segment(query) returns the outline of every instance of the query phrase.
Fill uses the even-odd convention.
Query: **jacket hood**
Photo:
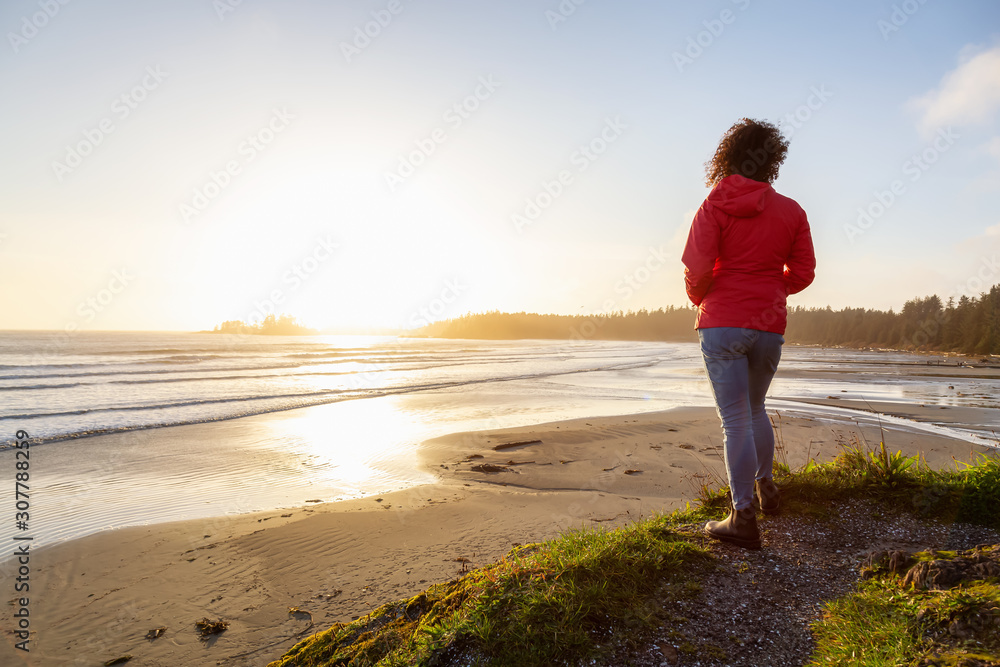
[[[721,180],[710,193],[707,200],[724,212],[735,217],[750,217],[760,214],[765,208],[773,189],[770,184],[749,179],[739,175],[730,175]]]

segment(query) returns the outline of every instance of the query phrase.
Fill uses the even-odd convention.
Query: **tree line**
[[[907,301],[899,312],[860,308],[789,308],[785,341],[792,343],[862,348],[867,347],[927,351],[948,351],[979,355],[1000,354],[1000,284],[977,297],[964,296],[944,302],[936,295]],[[619,311],[592,315],[559,315],[516,312],[487,311],[436,322],[410,333],[420,336],[450,338],[504,339],[530,338],[541,339],[579,339],[665,341],[695,341],[698,337],[693,329],[696,311],[693,307],[668,307],[655,310]]]
[[[251,335],[312,335],[318,332],[299,323],[294,317],[284,314],[277,316],[269,313],[260,323],[247,323],[241,320],[233,320],[225,321],[213,329],[211,333],[217,333]]]

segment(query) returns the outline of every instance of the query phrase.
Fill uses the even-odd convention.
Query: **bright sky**
[[[195,330],[229,319],[254,319],[274,308],[318,327],[403,326],[483,310],[591,313],[685,304],[679,255],[692,215],[706,195],[703,166],[723,132],[741,116],[781,121],[792,141],[777,190],[798,200],[810,216],[819,262],[816,282],[791,304],[898,308],[912,296],[975,294],[1000,280],[1000,8],[995,0],[930,0],[813,2],[734,0],[691,3],[618,0],[383,0],[346,2],[238,0],[10,0],[0,5],[0,115],[0,255],[4,268],[0,293],[0,328]]]

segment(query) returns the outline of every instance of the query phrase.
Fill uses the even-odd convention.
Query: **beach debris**
[[[322,499],[309,499],[304,501],[307,503],[319,503],[323,502]]]
[[[219,634],[223,632],[229,627],[229,623],[221,619],[213,621],[206,617],[196,622],[195,625],[202,639],[206,639],[215,634]]]
[[[694,445],[687,443],[683,443],[678,445],[679,448],[688,450],[692,450],[695,448]]]
[[[158,638],[163,635],[166,631],[166,627],[161,626],[153,629],[149,630],[145,638],[150,640],[154,640]]]
[[[315,600],[316,599],[322,600],[325,599],[332,599],[342,594],[342,589],[335,589],[330,593],[319,593],[313,596]]]
[[[657,450],[661,450],[662,448],[662,446],[657,444],[652,444],[654,445],[649,445],[649,448],[652,449]]]
[[[498,465],[487,463],[472,466],[472,471],[487,473],[494,473],[503,472],[509,469],[505,466]]]
[[[374,501],[379,503],[383,502],[384,499],[381,497],[377,498],[375,498]]]
[[[480,454],[472,454],[468,456],[466,460],[480,459],[484,458],[484,456]]]
[[[512,448],[543,443],[539,438],[534,440],[529,440],[501,443],[493,447],[494,451],[499,451]]]
[[[509,460],[506,464],[508,466],[512,466],[529,464],[533,464],[536,462],[534,461],[523,461],[517,462],[513,460]]]
[[[288,614],[299,620],[312,620],[311,612],[300,609],[298,606],[288,607]]]
[[[642,470],[634,469],[629,469],[624,471],[624,474],[629,475],[633,475],[638,474],[643,472]]]
[[[115,665],[123,664],[131,660],[134,657],[130,654],[126,654],[119,657],[108,661],[104,663],[104,667],[111,667]]]

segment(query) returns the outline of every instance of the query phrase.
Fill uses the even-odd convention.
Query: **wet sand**
[[[436,474],[438,481],[377,497],[260,513],[123,528],[47,547],[31,555],[31,653],[13,649],[14,605],[0,608],[0,663],[7,665],[97,665],[126,654],[134,656],[128,665],[266,665],[304,636],[365,613],[387,601],[413,595],[430,585],[497,559],[515,545],[545,539],[569,528],[618,526],[651,513],[681,508],[695,496],[694,476],[709,473],[723,477],[720,425],[713,409],[687,408],[636,415],[573,420],[509,429],[454,434],[424,442],[419,449],[420,466]],[[878,443],[878,428],[828,418],[782,417],[779,432],[787,463],[795,468],[811,458],[825,460],[837,455],[837,441],[856,433]],[[886,432],[891,449],[923,454],[933,467],[949,466],[987,448],[939,435],[889,427]],[[229,629],[207,641],[200,640],[194,623],[203,618],[227,620]],[[940,420],[937,406],[908,406],[911,419]],[[14,599],[12,562],[0,573],[7,600]],[[158,639],[146,639],[149,630],[167,628]]]

